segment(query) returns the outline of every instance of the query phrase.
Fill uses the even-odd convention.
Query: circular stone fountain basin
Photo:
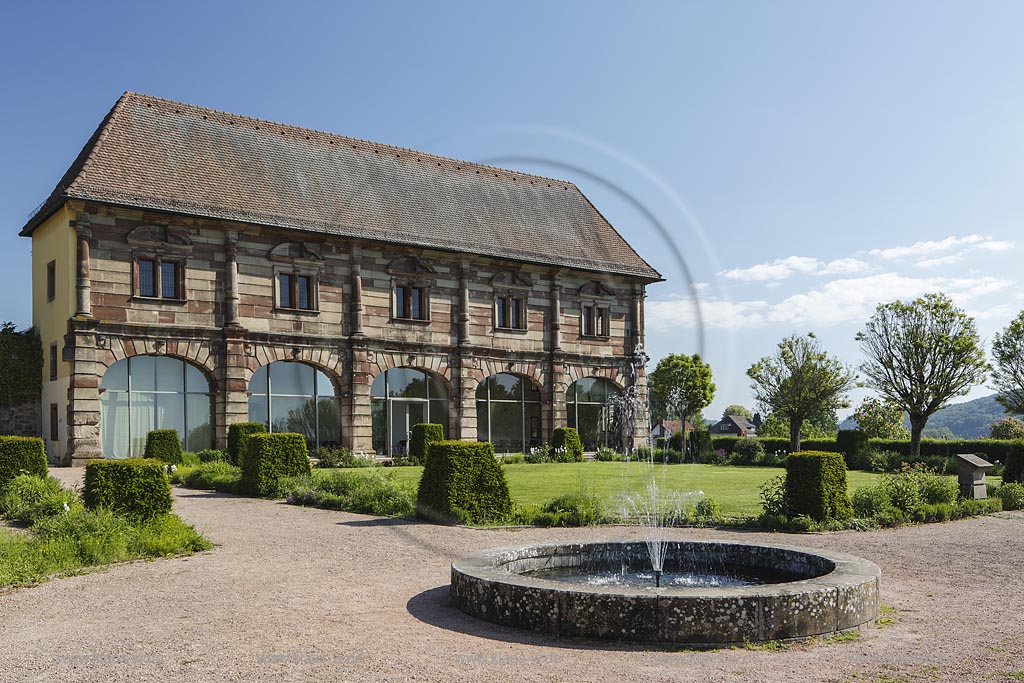
[[[547,544],[494,549],[466,555],[454,561],[451,570],[451,595],[455,607],[466,613],[489,622],[561,636],[710,646],[723,644],[804,638],[857,628],[878,618],[880,569],[869,561],[849,555],[780,546],[728,542],[668,541],[661,587],[656,587],[645,542],[600,542]]]

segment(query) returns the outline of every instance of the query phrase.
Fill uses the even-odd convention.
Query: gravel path
[[[474,530],[395,521],[176,488],[175,511],[219,545],[215,550],[194,557],[132,563],[0,594],[0,681],[454,681],[887,681],[1013,681],[1003,674],[1024,669],[1024,514],[1012,513],[982,519],[880,532],[795,535],[678,530],[679,538],[736,538],[831,549],[860,555],[881,565],[883,602],[896,608],[892,625],[869,629],[855,642],[798,644],[780,651],[734,649],[702,652],[551,639],[479,622],[450,608],[446,595],[450,559],[470,550],[530,541],[636,535],[629,529],[531,530]],[[81,476],[81,470],[57,470],[53,473],[68,483]]]

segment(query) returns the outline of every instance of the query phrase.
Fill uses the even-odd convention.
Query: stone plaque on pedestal
[[[985,478],[985,473],[993,467],[992,463],[972,454],[957,454],[955,458],[959,469],[959,475],[958,479],[961,495],[968,499],[987,499],[987,494]]]

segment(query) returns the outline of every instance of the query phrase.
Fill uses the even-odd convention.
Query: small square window
[[[283,309],[304,310],[315,310],[315,281],[313,277],[308,275],[299,275],[292,273],[280,273],[277,278],[278,286],[278,307]]]
[[[496,297],[495,322],[497,328],[508,329],[525,329],[525,313],[522,299],[507,295]]]

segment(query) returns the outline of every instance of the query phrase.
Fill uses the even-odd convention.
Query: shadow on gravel
[[[655,644],[625,643],[563,638],[510,628],[482,621],[465,614],[453,607],[450,600],[449,587],[445,585],[430,589],[411,597],[406,606],[409,614],[423,623],[457,633],[509,643],[536,646],[578,650],[627,651],[665,651],[680,650],[679,646]]]
[[[342,526],[359,527],[381,527],[404,526],[421,526],[428,525],[430,522],[426,522],[404,518],[377,517],[354,520],[346,520],[337,523]]]

